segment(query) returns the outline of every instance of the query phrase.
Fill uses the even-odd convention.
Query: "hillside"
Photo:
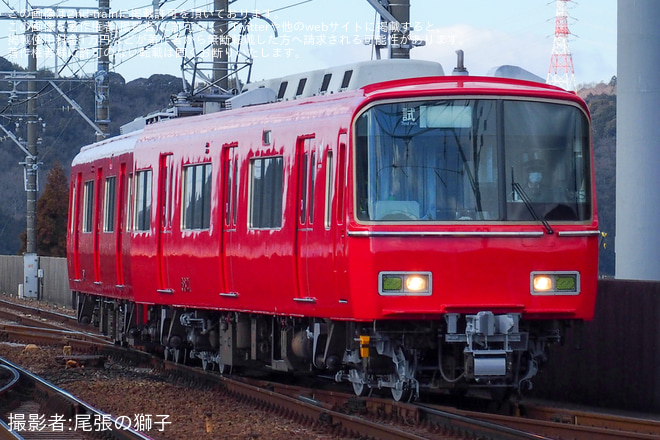
[[[38,146],[40,191],[43,191],[47,174],[56,160],[64,165],[67,176],[70,163],[81,147],[95,141],[95,132],[58,92],[44,82],[39,82],[37,88],[40,92],[37,106],[39,115],[46,128],[40,127],[38,135],[42,140]],[[119,74],[110,74],[110,135],[119,135],[119,127],[137,117],[167,106],[171,95],[181,92],[181,79],[173,76],[157,74],[145,79],[138,79],[127,83]],[[0,254],[16,254],[21,246],[19,236],[25,229],[26,198],[23,181],[23,167],[18,163],[24,161],[24,154],[15,143],[5,136],[0,136],[0,187],[2,191],[0,202]],[[58,86],[81,106],[88,117],[94,120],[94,82],[70,81],[58,82]],[[26,113],[25,105],[20,105],[20,100],[17,106],[0,106],[1,115],[0,122],[22,139],[26,139],[25,126],[19,117],[9,119],[8,116]],[[25,70],[0,57],[0,72],[21,72]],[[6,96],[13,86],[5,80],[0,86],[0,93]],[[52,79],[50,72],[38,72],[39,79]],[[19,85],[18,89],[24,89],[24,85]]]
[[[616,180],[616,76],[608,84],[602,83],[581,88],[578,93],[588,104],[592,119],[592,125],[597,197],[597,203],[600,225],[600,230],[607,234],[603,241],[600,252],[600,275],[614,276],[615,266],[615,238]]]

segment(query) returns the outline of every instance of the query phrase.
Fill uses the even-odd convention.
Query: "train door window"
[[[250,199],[248,223],[249,227],[255,229],[271,229],[280,228],[282,224],[283,176],[283,157],[278,157],[256,158],[251,160],[250,165]]]
[[[235,225],[237,222],[238,202],[237,198],[238,188],[238,162],[235,158],[234,162],[234,166],[233,175],[234,173],[233,182],[233,195],[232,199],[233,211],[233,221]]]
[[[134,231],[146,231],[150,229],[151,209],[152,187],[152,170],[148,170],[138,171],[136,174],[136,182],[134,218]]]
[[[338,151],[337,168],[337,180],[335,183],[337,197],[336,210],[336,218],[337,224],[343,224],[344,220],[344,188],[346,184],[346,143],[340,143]]]
[[[132,206],[131,202],[133,195],[133,177],[131,172],[128,176],[126,200],[125,219],[126,217],[126,231],[130,233],[132,225],[131,219],[132,221],[132,212],[131,208]]]
[[[173,222],[173,208],[172,204],[173,192],[173,176],[172,178],[173,168],[172,164],[173,160],[173,155],[171,153],[161,155],[160,160],[160,178],[160,187],[158,192],[159,196],[163,198],[162,205],[159,209],[161,210],[161,230],[170,230]]]
[[[331,213],[333,190],[332,182],[333,172],[333,156],[332,151],[328,150],[326,158],[326,165],[325,188],[325,201],[324,224],[325,228],[329,229],[331,225]]]
[[[309,224],[313,224],[314,212],[314,192],[315,188],[317,171],[316,162],[316,154],[313,150],[311,154],[310,169],[310,178],[308,194],[309,192]]]
[[[225,226],[235,226],[237,217],[237,195],[238,183],[237,179],[238,175],[238,164],[235,155],[235,147],[231,147],[226,150],[226,153],[224,166],[225,184],[225,197],[224,201],[225,205]]]
[[[300,198],[300,223],[305,224],[306,217],[307,195],[307,185],[308,153],[306,152],[302,154],[300,162],[300,186],[299,190]]]
[[[208,229],[210,225],[211,187],[211,181],[212,167],[210,163],[184,167],[183,198],[183,219],[182,223],[183,229]]]
[[[303,140],[302,148],[299,153],[300,163],[300,178],[299,182],[300,206],[300,224],[313,224],[314,204],[314,191],[317,171],[316,168],[316,152],[312,150],[312,146],[313,138],[308,138]]]
[[[103,232],[113,232],[114,230],[116,187],[116,177],[107,177],[105,182],[104,203],[104,215]]]
[[[83,232],[92,232],[93,224],[94,191],[94,181],[87,181],[84,186],[83,203]]]
[[[71,191],[70,208],[69,217],[70,225],[69,224],[70,232],[72,235],[75,231],[77,219],[78,218],[77,214],[77,210],[78,202],[77,204],[78,188],[78,183],[76,178],[73,178],[71,185],[72,189]]]

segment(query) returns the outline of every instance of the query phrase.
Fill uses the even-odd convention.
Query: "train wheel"
[[[394,400],[398,402],[402,401],[405,402],[409,402],[411,399],[413,395],[413,390],[408,387],[404,387],[403,389],[393,388],[391,388],[391,393]]]
[[[362,397],[368,396],[371,392],[371,388],[366,384],[366,376],[364,372],[356,369],[351,369],[349,372],[349,380],[353,387],[354,392],[357,396]]]

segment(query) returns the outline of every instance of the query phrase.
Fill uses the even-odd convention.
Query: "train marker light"
[[[428,296],[432,294],[432,276],[430,272],[379,272],[379,294],[382,296]]]
[[[533,295],[578,295],[580,292],[580,277],[579,272],[532,272],[530,275],[530,293]]]

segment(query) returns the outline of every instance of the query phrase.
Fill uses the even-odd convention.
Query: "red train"
[[[350,382],[357,394],[388,388],[396,400],[415,397],[422,387],[517,389],[526,387],[546,357],[548,345],[557,341],[569,324],[593,318],[595,302],[599,235],[596,212],[589,116],[585,103],[574,94],[543,84],[500,78],[436,75],[428,63],[380,61],[301,78],[287,94],[287,82],[246,92],[275,102],[160,122],[83,148],[72,164],[68,248],[70,286],[79,296],[79,320],[97,325],[120,342],[163,349],[165,356],[178,362],[197,360],[206,368],[258,367],[285,372],[311,372]],[[405,65],[421,76],[379,82],[388,75],[405,76]]]

